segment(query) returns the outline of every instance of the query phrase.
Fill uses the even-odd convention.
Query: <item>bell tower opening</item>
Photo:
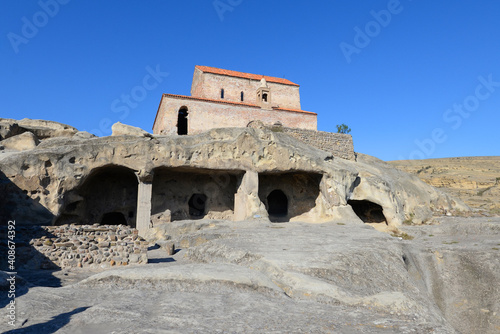
[[[268,86],[265,78],[262,78],[260,87],[257,90],[257,103],[261,108],[265,109],[272,110],[271,101],[271,92],[269,87]]]

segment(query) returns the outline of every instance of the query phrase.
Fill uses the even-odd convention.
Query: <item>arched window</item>
[[[221,89],[221,99],[224,99],[224,89]]]
[[[241,99],[242,103],[244,100],[244,93],[242,90],[240,94]]]
[[[188,112],[188,108],[186,107],[181,107],[179,110],[178,114],[177,129],[177,134],[180,135],[187,135],[188,133],[188,118],[187,120]]]

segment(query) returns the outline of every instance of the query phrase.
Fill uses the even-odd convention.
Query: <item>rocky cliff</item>
[[[207,207],[203,214],[213,218],[246,219],[254,216],[269,217],[269,194],[274,188],[283,190],[290,205],[286,220],[320,222],[337,218],[346,212],[355,213],[363,220],[379,227],[397,228],[405,220],[421,223],[427,221],[434,214],[469,209],[462,202],[375,158],[359,154],[357,161],[334,158],[331,154],[307,145],[285,134],[263,129],[241,128],[216,129],[194,136],[152,136],[139,129],[117,124],[111,137],[96,138],[68,126],[42,121],[23,121],[25,132],[11,130],[22,127],[11,120],[1,120],[4,137],[0,159],[2,205],[0,211],[2,221],[15,217],[20,224],[54,224],[73,223],[90,224],[102,222],[107,214],[120,213],[129,225],[134,225],[137,213],[136,204],[142,200],[137,197],[137,182],[152,182],[153,190],[146,200],[153,203],[153,218],[179,219],[193,214],[187,202],[190,187],[193,193],[206,194]],[[171,193],[173,187],[186,192],[182,198]],[[188,182],[195,177],[203,189]],[[115,208],[113,212],[106,212],[107,207]],[[264,194],[259,189],[269,189]],[[18,139],[19,143],[9,144]]]

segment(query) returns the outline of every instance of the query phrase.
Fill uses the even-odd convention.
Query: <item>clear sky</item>
[[[205,0],[143,0],[117,1],[46,0],[36,1],[2,0],[0,4],[0,71],[0,117],[17,119],[26,118],[55,120],[100,135],[110,135],[110,124],[118,121],[140,127],[150,132],[162,93],[189,95],[195,64],[286,78],[300,85],[302,110],[318,112],[318,130],[336,132],[336,124],[346,123],[351,128],[356,151],[378,157],[384,160],[486,155],[500,155],[500,0],[433,1],[429,0],[371,1],[334,0],[325,1]]]

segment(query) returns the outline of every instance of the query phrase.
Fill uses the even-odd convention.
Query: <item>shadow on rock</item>
[[[36,324],[23,328],[14,329],[6,332],[3,334],[9,334],[32,333],[43,333],[47,334],[54,333],[66,325],[70,322],[71,316],[83,312],[90,307],[81,307],[69,312],[60,314],[54,317],[50,320],[45,323]]]

